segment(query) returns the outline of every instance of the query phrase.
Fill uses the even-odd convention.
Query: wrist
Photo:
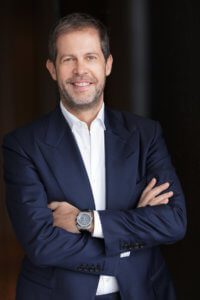
[[[77,229],[81,232],[82,231],[87,231],[91,233],[93,232],[94,228],[94,215],[93,211],[81,211],[77,214],[76,221],[76,225]]]
[[[92,234],[94,230],[94,213],[95,212],[91,211],[92,216],[92,220],[90,228],[89,227],[88,232],[90,232]]]

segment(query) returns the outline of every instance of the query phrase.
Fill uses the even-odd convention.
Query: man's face
[[[110,56],[106,62],[102,51],[98,32],[93,28],[85,28],[82,30],[78,30],[63,34],[57,39],[57,55],[55,64],[49,61],[47,63],[47,67],[51,74],[54,80],[57,80],[60,93],[63,104],[72,109],[77,109],[79,110],[88,109],[100,104],[103,100],[103,91],[104,89],[106,76],[110,74],[112,66],[112,57]]]

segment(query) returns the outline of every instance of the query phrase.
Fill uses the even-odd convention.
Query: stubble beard
[[[64,84],[62,84],[59,88],[60,95],[64,105],[71,110],[79,112],[83,111],[87,111],[95,108],[98,107],[101,101],[103,95],[105,84],[105,79],[103,83],[104,84],[102,84],[94,89],[96,90],[90,95],[84,97],[86,98],[79,98],[79,99],[72,95],[72,93],[68,92],[68,91]]]

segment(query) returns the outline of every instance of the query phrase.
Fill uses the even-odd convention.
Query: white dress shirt
[[[90,124],[90,130],[85,122],[81,121],[67,110],[61,102],[60,103],[61,110],[71,129],[74,136],[82,157],[88,176],[93,194],[95,205],[96,210],[105,210],[106,206],[106,198],[105,175],[105,144],[104,131],[106,130],[104,122],[104,103],[95,120]],[[99,279],[96,295],[101,295],[106,294],[113,293],[119,290],[118,284],[116,278],[112,276],[101,275]],[[94,228],[93,237],[99,238],[103,238],[103,233],[100,218],[98,212],[94,210]]]

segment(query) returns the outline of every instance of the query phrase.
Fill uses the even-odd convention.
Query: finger
[[[150,201],[149,200],[154,198],[156,197],[167,189],[168,189],[170,185],[167,181],[166,183],[160,185],[154,188],[150,191],[147,193],[146,198],[147,198],[146,201]]]
[[[168,203],[170,198],[173,196],[173,192],[171,190],[170,192],[160,195],[159,196],[152,199],[146,204],[149,205],[157,205],[165,203]]]
[[[163,204],[168,204],[169,200],[170,199],[166,198],[164,199],[158,203],[151,203],[147,205],[154,206],[155,206]]]
[[[150,190],[154,187],[157,181],[156,178],[152,178],[151,181],[150,181],[145,189],[145,190],[149,191]]]
[[[156,178],[152,178],[150,182],[148,184],[144,190],[142,194],[145,195],[146,194],[151,190],[152,190],[155,185],[157,181]]]
[[[148,205],[155,205],[159,204],[159,203],[164,201],[164,200],[172,197],[173,196],[173,192],[171,190],[170,192],[164,193],[160,195],[156,196],[158,197],[153,197],[149,192],[148,196],[143,197],[139,202],[138,205],[138,207],[144,207]]]
[[[48,208],[52,209],[50,210],[55,210],[59,207],[60,203],[61,202],[54,201],[52,202],[49,204],[48,203]]]
[[[149,201],[152,201],[152,199],[156,198],[159,194],[166,190],[169,186],[169,183],[167,182],[165,183],[160,185],[147,192],[145,193],[147,194],[142,194],[142,196],[139,203],[139,206],[144,206],[148,205]]]

